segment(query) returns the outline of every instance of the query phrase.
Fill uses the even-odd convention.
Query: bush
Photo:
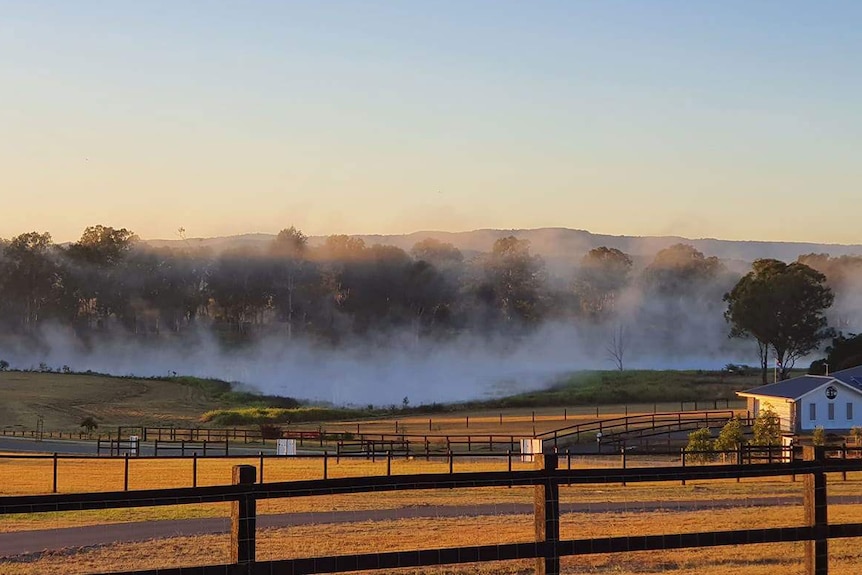
[[[255,425],[267,423],[276,424],[301,423],[340,420],[352,418],[359,416],[358,411],[342,408],[305,407],[291,409],[268,407],[249,407],[247,408],[223,409],[208,411],[201,416],[201,421],[223,426],[244,425]]]
[[[741,422],[738,417],[734,416],[722,428],[714,445],[715,449],[719,451],[736,451],[743,442],[744,436]]]
[[[10,365],[8,361],[4,360],[0,360],[0,371],[5,371],[9,369]]]
[[[760,446],[774,446],[780,444],[780,423],[777,415],[770,404],[767,403],[762,405],[760,410],[755,420],[753,428],[754,439],[753,444]]]
[[[826,444],[826,434],[824,429],[821,425],[815,428],[815,429],[812,435],[812,441],[813,445],[818,446],[822,446]]]
[[[97,427],[98,429],[98,424],[94,418],[90,416],[83,418],[80,424],[80,427],[84,428],[88,433],[92,433]]]
[[[687,452],[693,452],[685,458],[695,463],[704,463],[714,460],[715,454],[710,453],[699,453],[697,452],[712,451],[714,448],[710,430],[707,428],[702,428],[688,434],[689,440],[685,450]]]
[[[282,437],[282,430],[281,426],[273,424],[268,424],[264,423],[259,426],[261,435],[263,439],[278,439]]]

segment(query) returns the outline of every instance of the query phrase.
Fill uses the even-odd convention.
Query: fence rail
[[[806,575],[825,575],[828,570],[828,542],[829,538],[862,536],[862,523],[827,524],[826,473],[862,470],[862,460],[832,460],[823,447],[804,447],[805,461],[751,465],[712,465],[682,468],[676,467],[570,470],[560,469],[557,454],[537,455],[537,470],[476,472],[327,479],[257,484],[255,467],[247,465],[234,466],[233,485],[209,487],[54,495],[0,497],[0,514],[91,510],[96,509],[145,507],[198,503],[231,502],[231,564],[119,572],[114,575],[178,575],[193,572],[199,575],[278,573],[305,574],[427,566],[528,558],[536,560],[537,574],[558,575],[562,556],[642,550],[659,550],[774,542],[805,541]],[[255,561],[256,522],[255,501],[265,499],[432,489],[452,489],[533,485],[535,489],[535,541],[519,543],[263,561]],[[801,525],[775,528],[586,539],[561,540],[559,529],[559,487],[564,484],[630,483],[787,476],[804,475],[805,522]]]
[[[601,439],[601,443],[615,445],[623,443],[631,436],[635,438],[648,436],[653,432],[657,435],[668,435],[675,431],[683,431],[707,427],[716,427],[721,426],[739,413],[733,410],[714,410],[698,412],[670,412],[624,416],[581,423],[537,434],[536,437],[555,448],[564,443],[580,443],[583,435],[592,440],[597,437]],[[742,420],[744,425],[750,425],[752,421],[749,413]]]
[[[51,493],[59,493],[61,480],[66,476],[61,471],[61,464],[94,461],[109,464],[114,461],[121,472],[124,491],[129,491],[131,479],[141,472],[141,464],[146,475],[146,465],[158,466],[160,462],[186,462],[189,486],[197,487],[199,479],[199,461],[203,456],[207,460],[254,461],[258,463],[258,483],[264,483],[267,476],[279,475],[285,477],[284,465],[290,466],[291,461],[317,461],[321,479],[329,479],[333,464],[338,465],[343,460],[357,460],[385,463],[386,476],[393,476],[393,462],[417,459],[403,451],[361,452],[342,451],[285,455],[267,454],[232,454],[225,452],[223,443],[217,443],[208,451],[193,451],[194,444],[184,444],[185,451],[175,445],[170,448],[173,454],[140,455],[140,451],[129,451],[121,455],[9,454],[0,455],[0,461],[9,460],[51,463]],[[570,472],[574,461],[581,468],[584,464],[603,465],[603,469],[645,469],[651,467],[689,467],[718,462],[724,465],[788,464],[801,459],[803,446],[764,446],[742,445],[735,450],[670,450],[662,452],[637,453],[625,448],[610,454],[578,454],[567,450],[553,452],[558,456],[561,467]],[[504,452],[484,452],[470,453],[450,451],[444,454],[426,453],[421,459],[446,463],[450,474],[456,473],[455,462],[459,463],[457,474],[464,472],[461,462],[494,461],[502,468],[512,471],[514,463],[531,463],[535,455],[508,450]],[[843,444],[824,447],[830,460],[862,460],[862,446],[854,447]],[[5,488],[15,488],[15,479],[11,477],[5,480]],[[85,473],[78,465],[76,473]],[[220,454],[213,448],[222,449]],[[37,471],[29,470],[30,476]]]

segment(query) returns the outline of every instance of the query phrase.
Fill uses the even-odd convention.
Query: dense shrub
[[[715,455],[711,453],[700,453],[698,452],[711,451],[714,449],[710,431],[708,428],[702,428],[689,433],[689,441],[684,451],[692,453],[685,458],[694,463],[705,463],[713,460]]]

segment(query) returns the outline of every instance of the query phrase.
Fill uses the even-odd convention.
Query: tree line
[[[815,350],[822,340],[837,335],[829,330],[825,313],[835,297],[847,299],[862,267],[862,257],[801,256],[794,264],[758,259],[745,277],[685,243],[659,250],[651,260],[636,270],[632,256],[614,248],[601,247],[588,251],[575,269],[553,275],[527,242],[512,236],[497,239],[489,252],[467,257],[451,244],[428,238],[415,244],[409,252],[390,245],[367,245],[362,239],[334,234],[313,247],[305,234],[293,227],[284,229],[265,247],[237,247],[216,254],[203,248],[152,248],[127,229],[99,225],[86,228],[78,241],[64,246],[54,244],[49,233],[28,232],[0,243],[0,323],[5,333],[35,335],[47,324],[68,327],[84,339],[119,330],[143,337],[162,337],[206,326],[228,341],[240,342],[275,334],[289,341],[298,337],[336,344],[350,336],[407,335],[412,339],[448,338],[465,333],[488,335],[528,333],[546,321],[609,327],[608,352],[622,370],[629,332],[674,347],[704,323],[725,316],[733,337],[750,337],[759,344],[763,370],[772,357],[778,358],[784,376],[796,360]],[[838,323],[853,324],[844,307]]]

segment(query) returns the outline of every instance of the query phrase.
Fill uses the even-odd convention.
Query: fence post
[[[226,457],[229,456],[229,443],[228,439],[225,439],[225,455]]]
[[[681,465],[684,472],[686,465],[686,453],[685,448],[681,449]],[[683,478],[680,483],[684,486],[686,485],[686,480]]]
[[[259,466],[260,472],[259,483],[264,483],[264,455],[262,451],[259,451]]]
[[[192,458],[192,487],[195,488],[197,487],[197,452],[195,451]]]
[[[55,451],[53,454],[53,482],[52,493],[58,493],[58,455]]]
[[[806,525],[813,527],[813,539],[804,542],[805,546],[805,575],[828,575],[828,527],[826,477],[822,464],[825,458],[825,449],[821,446],[803,446],[803,460],[808,461],[813,461],[821,464],[815,470],[805,475],[804,482],[804,517]]]
[[[841,458],[842,462],[846,462],[847,456],[847,452],[846,443],[842,442],[841,451]],[[842,479],[843,481],[847,481],[847,474],[846,467],[842,472]]]
[[[232,484],[237,485],[244,485],[249,487],[249,492],[238,495],[236,500],[231,503],[231,563],[248,566],[255,561],[256,511],[256,501],[250,489],[256,480],[256,469],[250,465],[235,465],[232,470]]]
[[[451,450],[448,450],[448,454],[449,472],[451,475],[453,472],[453,454]]]
[[[129,454],[127,451],[124,455],[124,491],[128,491],[129,485]]]
[[[621,448],[621,466],[624,471],[627,467],[626,457],[627,451],[624,444]],[[626,483],[625,478],[622,482],[622,486],[626,486]]]
[[[323,456],[323,477],[324,479],[328,479],[328,451],[324,451]]]
[[[740,442],[737,449],[737,459],[736,464],[742,467],[744,459],[743,455],[744,445]],[[741,477],[737,475],[736,480],[737,484],[741,482]]]
[[[391,451],[387,451],[386,455],[387,461],[387,476],[391,476]]]
[[[560,575],[560,560],[557,547],[559,540],[559,486],[553,476],[557,468],[558,455],[550,454],[534,455],[537,467],[545,472],[545,476],[535,485],[534,510],[536,542],[546,550],[542,557],[537,558],[535,574],[540,575]]]

